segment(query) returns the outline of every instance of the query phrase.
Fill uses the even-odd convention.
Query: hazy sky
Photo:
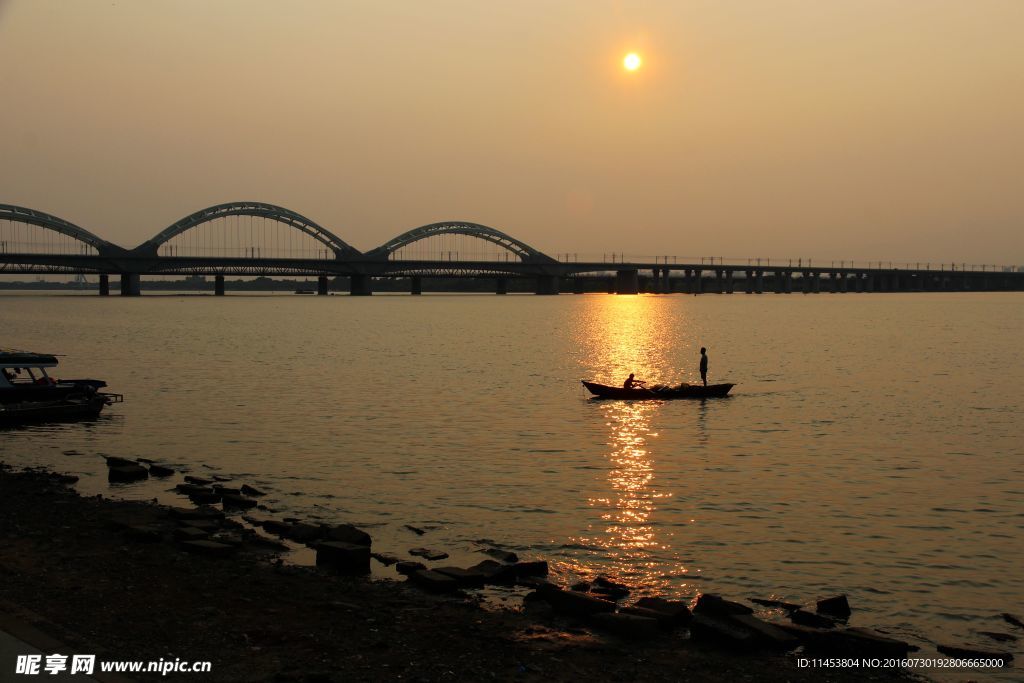
[[[3,131],[0,200],[59,215],[123,246],[135,246],[187,213],[234,199],[272,202],[299,211],[364,251],[409,228],[444,219],[472,220],[499,228],[551,254],[558,252],[882,259],[1024,264],[1024,3],[1020,0],[651,0],[647,2],[430,0],[404,2],[307,0],[0,0],[0,125]],[[639,52],[645,64],[632,74],[621,67],[628,51]]]

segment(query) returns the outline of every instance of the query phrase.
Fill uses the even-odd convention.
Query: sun
[[[631,71],[636,71],[642,64],[642,59],[637,53],[628,53],[623,60],[623,65],[626,70]]]

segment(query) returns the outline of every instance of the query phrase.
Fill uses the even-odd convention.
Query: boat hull
[[[106,405],[110,402],[105,395],[99,394],[87,398],[79,399],[51,401],[29,401],[17,403],[7,403],[0,405],[0,424],[9,425],[44,422],[55,422],[94,418],[98,416]]]
[[[613,387],[583,380],[582,384],[596,397],[601,398],[627,400],[661,400],[725,398],[735,384],[693,385],[681,385],[676,387],[654,388],[640,388],[626,389],[622,387]]]

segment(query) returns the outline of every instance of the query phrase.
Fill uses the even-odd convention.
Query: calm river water
[[[483,539],[550,562],[563,581],[603,573],[652,593],[691,597],[703,591],[804,602],[841,592],[850,595],[854,624],[880,627],[922,643],[944,642],[1006,649],[977,632],[1007,630],[998,613],[1024,611],[1024,362],[1024,298],[1019,294],[959,294],[620,296],[376,295],[370,298],[267,296],[149,296],[137,297],[2,295],[2,346],[64,354],[58,376],[103,378],[126,399],[95,422],[9,431],[0,434],[0,458],[12,464],[42,464],[83,476],[82,491],[111,493],[99,453],[147,457],[201,473],[220,472],[269,491],[264,501],[280,515],[353,522],[370,530],[378,550],[400,555],[419,545],[449,551],[456,561],[479,561]],[[731,399],[632,403],[588,400],[579,379],[620,383],[629,371],[652,381],[694,381],[701,345],[709,348],[711,380],[737,382]],[[115,496],[172,498],[169,482],[118,487]],[[416,537],[405,524],[428,529]]]

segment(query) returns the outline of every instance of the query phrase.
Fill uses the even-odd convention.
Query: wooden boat
[[[672,387],[668,386],[654,386],[650,388],[641,387],[629,389],[604,385],[597,383],[582,380],[582,384],[593,394],[599,398],[638,400],[704,399],[709,398],[722,398],[727,396],[734,384],[727,383],[704,386],[700,385],[683,384]]]

